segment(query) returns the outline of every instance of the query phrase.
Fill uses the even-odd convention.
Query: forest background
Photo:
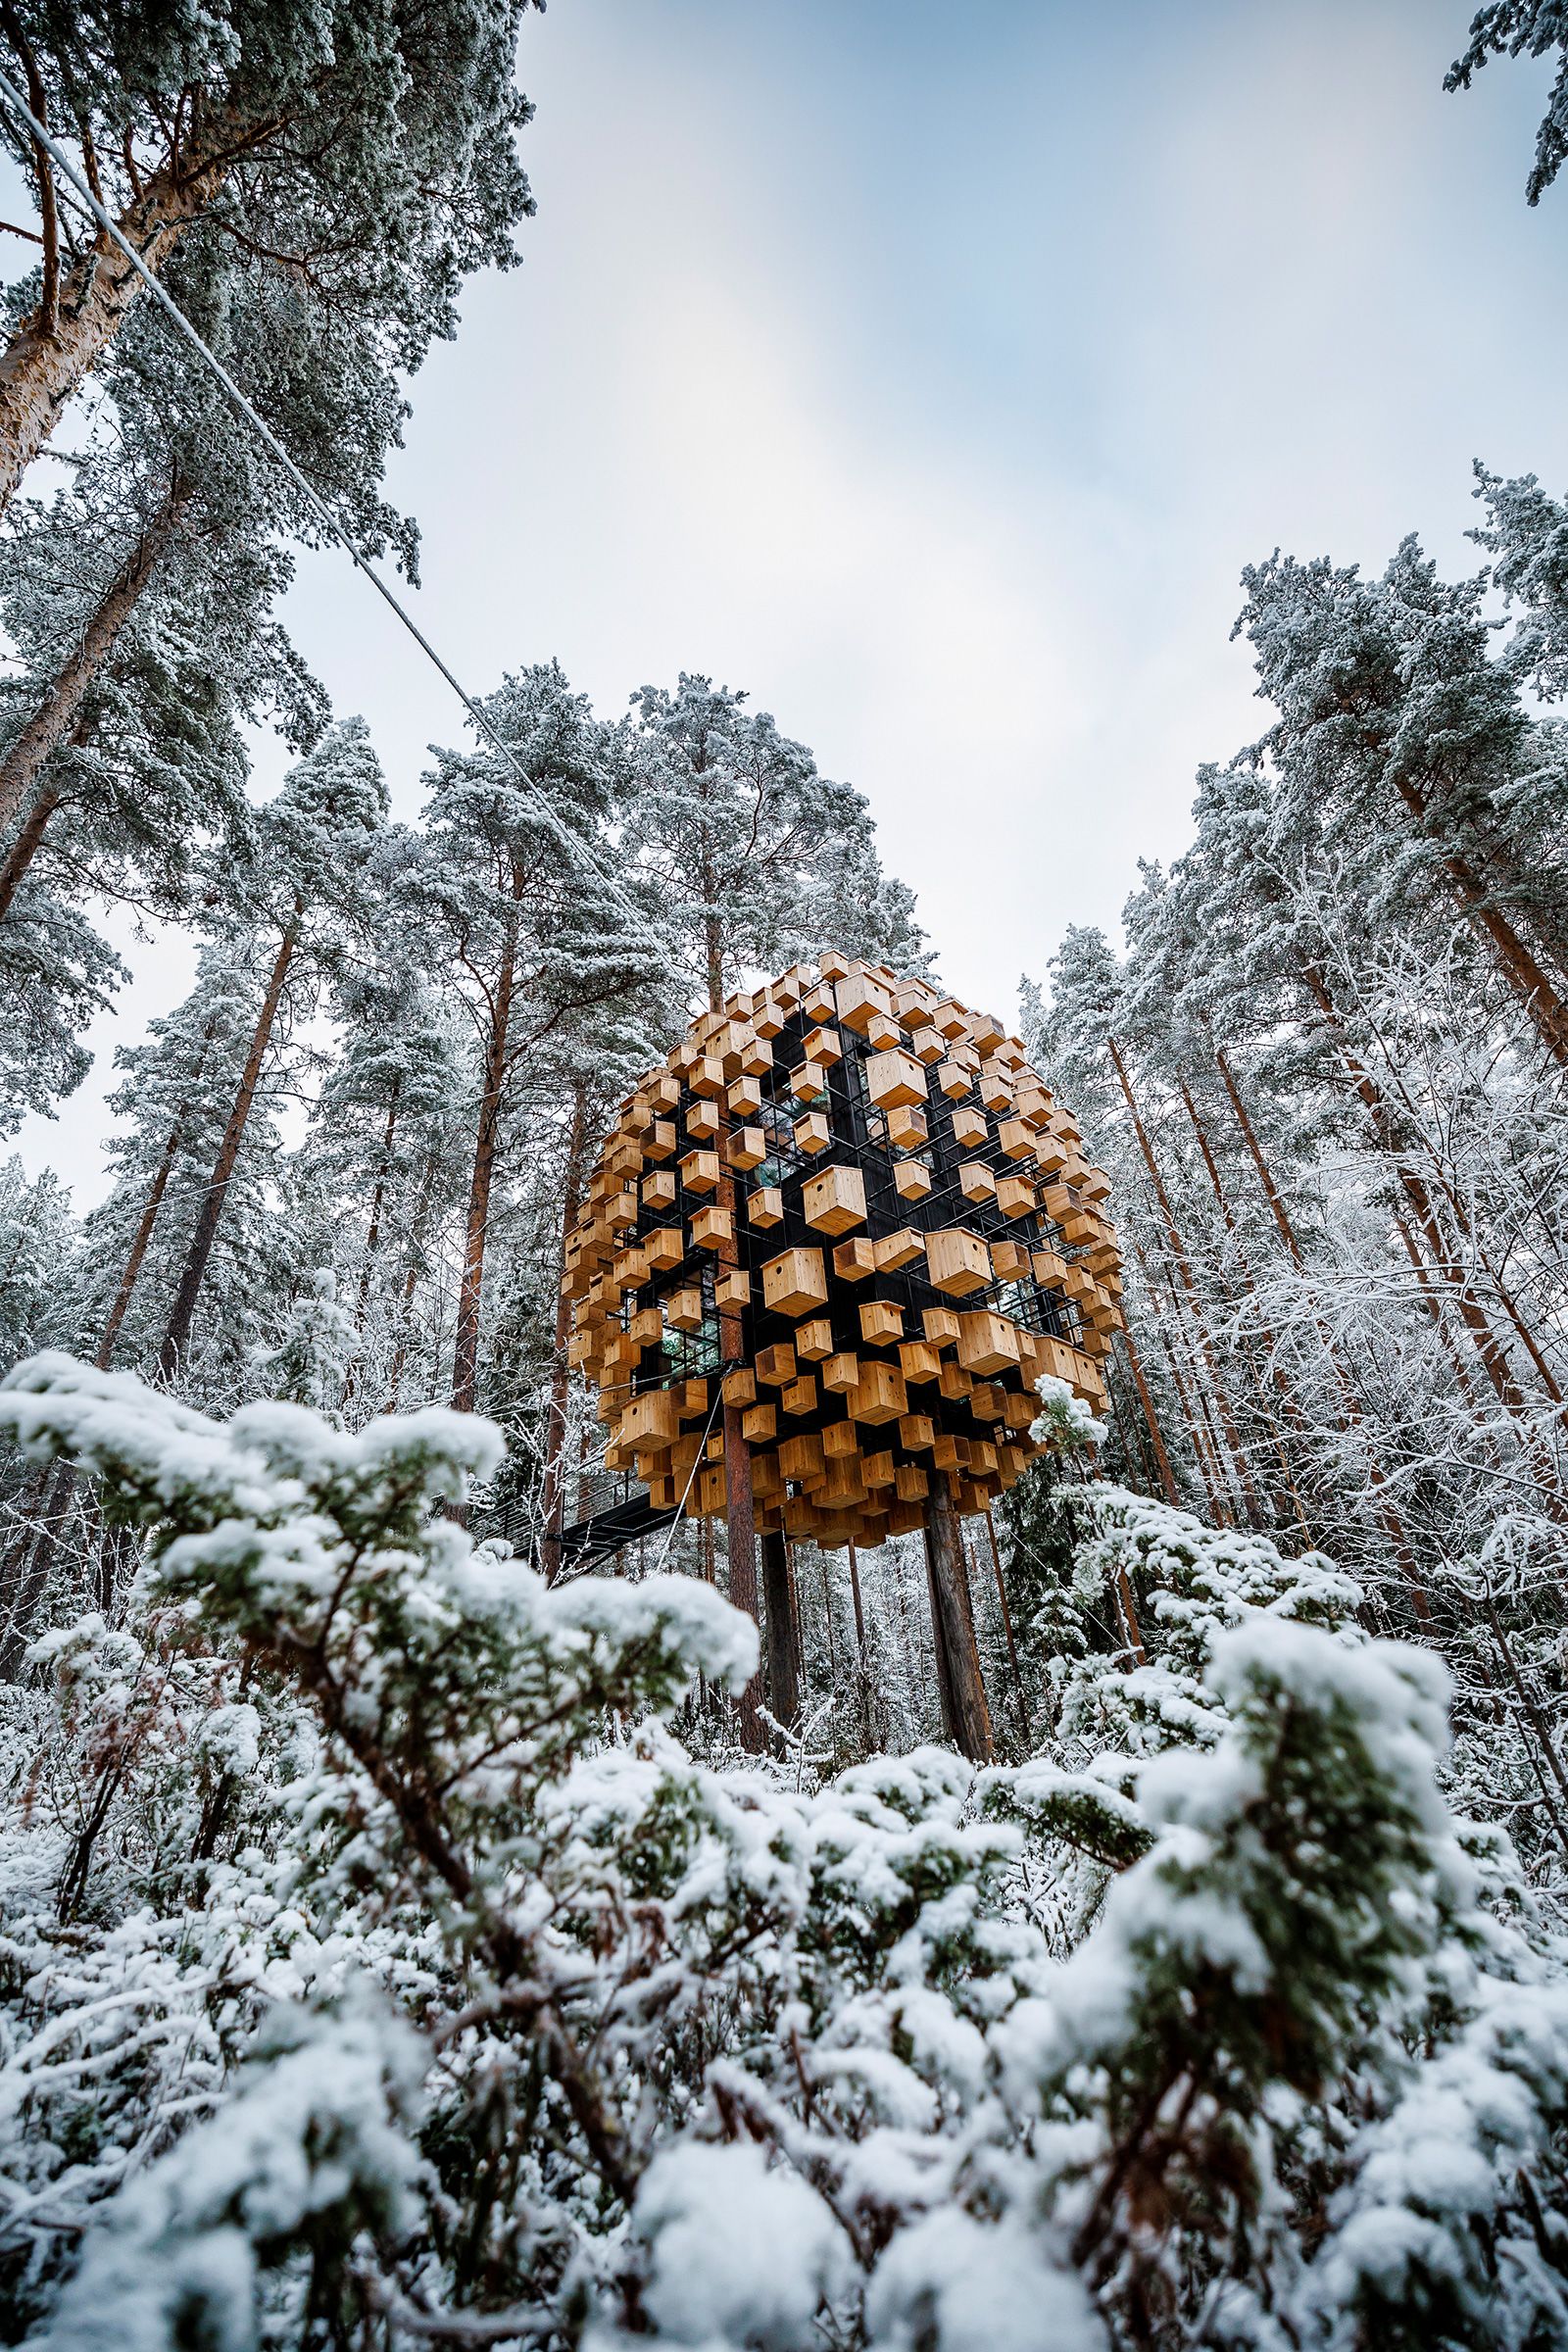
[[[1560,376],[1544,246],[1566,118],[1549,7],[1503,5],[1479,19],[1462,101],[1444,95],[1411,12],[1304,12],[1236,56],[1222,11],[1196,65],[1026,13],[944,86],[955,124],[994,144],[983,95],[1126,91],[1105,187],[1083,130],[983,197],[1013,237],[975,232],[960,200],[835,452],[807,395],[835,380],[758,302],[710,74],[740,58],[767,93],[766,154],[826,91],[850,113],[886,54],[848,38],[841,72],[776,71],[782,20],[599,16],[577,51],[620,142],[626,193],[596,183],[588,232],[637,218],[583,375],[537,393],[531,358],[494,339],[515,238],[543,246],[512,53],[545,34],[523,6],[0,20],[15,72],[360,542],[413,576],[449,523],[446,640],[509,751],[470,734],[360,617],[314,516],[94,235],[24,132],[13,141],[38,267],[13,284],[1,367],[0,1080],[23,1149],[1,1176],[8,2007],[1,2089],[17,2126],[1,2236],[8,2327],[57,2339],[1024,2344],[1044,2296],[1066,2341],[1563,2339],[1568,507],[1533,471]],[[710,1525],[615,1579],[543,1580],[552,1532],[593,1494],[590,1401],[567,1376],[561,1233],[623,1088],[694,1009],[816,948],[939,968],[955,988],[1010,991],[1030,1048],[1107,1169],[1127,1254],[1102,1428],[1047,1398],[1053,1459],[970,1564],[1000,1763],[977,1779],[940,1746],[924,1567],[910,1544],[863,1566],[797,1546],[806,1691],[775,1756],[742,1767],[725,1696],[756,1666]],[[1062,316],[1155,200],[1186,260],[1164,317],[1137,294]],[[1301,561],[1255,542],[1239,417],[1293,476]],[[1000,352],[972,458],[919,462],[967,354]],[[39,1147],[62,1105],[114,1117],[104,1180],[66,1132],[74,1197]],[[1423,264],[1363,226],[1422,214],[1425,157],[1453,233]],[[688,667],[684,564],[735,610]],[[727,2268],[727,2198],[751,2197],[772,2262]],[[1408,537],[1409,452],[1462,453]],[[1006,448],[1043,414],[1068,459],[1037,481]],[[896,83],[887,184],[930,178],[901,138],[919,112]],[[719,220],[738,259],[686,238],[647,191]],[[1238,149],[1144,135],[1236,109]],[[402,510],[428,424],[437,470],[417,524]],[[838,220],[831,168],[806,173],[806,220]],[[712,28],[701,72],[669,68],[673,30]],[[1193,416],[1201,460],[1170,488],[1169,440]]]

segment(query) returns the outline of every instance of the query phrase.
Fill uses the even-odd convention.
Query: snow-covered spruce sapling
[[[756,1636],[703,1585],[584,1580],[554,1591],[431,1509],[494,1458],[494,1435],[474,1419],[431,1412],[347,1436],[298,1407],[255,1406],[222,1427],[148,1390],[57,1357],[35,1360],[3,1395],[4,1417],[30,1447],[66,1448],[150,1528],[149,1561],[134,1608],[156,1608],[196,1651],[243,1644],[260,1679],[304,1694],[325,1741],[294,1799],[294,1904],[360,1923],[358,1951],[413,2028],[345,2025],[360,2088],[295,2112],[286,2061],[238,2079],[229,2104],[89,2230],[61,2328],[182,2278],[188,2326],[244,2330],[262,2306],[291,2343],[312,2312],[331,2342],[366,2325],[521,2327],[535,2340],[800,2347],[821,2340],[939,2352],[1031,2352],[1046,2313],[1064,2343],[1176,2346],[1206,2330],[1236,2344],[1495,2343],[1559,2340],[1553,2142],[1564,2127],[1568,2000],[1487,1843],[1451,1822],[1434,1788],[1446,1688],[1430,1656],[1368,1642],[1347,1614],[1348,1582],[1134,1497],[1110,1497],[1082,1585],[1169,1562],[1173,1593],[1141,1592],[1152,1674],[1193,1685],[1193,1703],[1120,1757],[1087,1755],[1116,1831],[1096,1922],[1063,1962],[1009,1903],[1019,1859],[1073,1833],[1041,1763],[983,1776],[939,1750],[856,1768],[817,1793],[694,1765],[638,1708],[667,1703],[692,1668],[744,1677]],[[746,2265],[733,2259],[739,2212],[761,2230]],[[280,2052],[321,2031],[307,2020],[278,2026]],[[1443,2115],[1454,2161],[1422,2158]]]

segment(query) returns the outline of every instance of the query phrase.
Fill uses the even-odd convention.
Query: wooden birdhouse
[[[561,1294],[569,1322],[567,1361],[597,1388],[610,1468],[636,1469],[654,1511],[727,1516],[738,1446],[748,1455],[756,1529],[831,1544],[877,1543],[940,1510],[980,1511],[1018,1478],[1037,1449],[1035,1379],[1051,1371],[1099,1411],[1105,1401],[1104,1360],[1119,1324],[1120,1260],[1102,1173],[1083,1155],[1078,1129],[995,1018],[883,967],[831,954],[702,1016],[664,1064],[626,1095],[565,1243]]]
[[[821,1250],[793,1247],[763,1265],[761,1269],[763,1303],[771,1311],[793,1317],[807,1316],[827,1303],[828,1287]]]
[[[873,1103],[886,1111],[906,1104],[924,1103],[927,1093],[925,1073],[921,1064],[906,1051],[893,1050],[869,1055],[864,1064],[866,1090]]]
[[[807,1223],[819,1232],[836,1237],[866,1221],[864,1179],[858,1167],[833,1164],[807,1178],[803,1187],[803,1209]]]

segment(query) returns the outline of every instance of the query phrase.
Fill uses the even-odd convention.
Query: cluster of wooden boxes
[[[635,1468],[656,1505],[722,1516],[726,1493],[721,1401],[741,1410],[759,1530],[866,1545],[920,1525],[939,1479],[962,1514],[981,1510],[1017,1478],[1035,1447],[1036,1379],[1054,1373],[1098,1410],[1106,1400],[1102,1363],[1120,1321],[1120,1257],[1103,1206],[1108,1181],[1082,1158],[1078,1129],[1000,1025],[923,981],[831,955],[704,1017],[623,1104],[567,1243],[564,1287],[572,1308],[571,1359],[597,1388],[612,1468]]]

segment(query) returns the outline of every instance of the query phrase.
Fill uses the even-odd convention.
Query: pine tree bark
[[[1258,1334],[1268,1358],[1268,1378],[1279,1398],[1282,1415],[1299,1432],[1302,1426],[1299,1410],[1275,1354],[1276,1335],[1265,1322],[1245,1247],[1204,1124],[1184,1072],[1176,1070],[1176,1085],[1192,1127],[1220,1217],[1234,1252],[1241,1283],[1255,1316]],[[1287,1493],[1303,1540],[1310,1548],[1313,1542],[1288,1450],[1276,1421],[1262,1401],[1262,1383],[1250,1349],[1242,1341],[1241,1349],[1248,1372],[1257,1393],[1259,1411],[1268,1424],[1286,1494],[1274,1490],[1275,1506],[1281,1519],[1288,1515],[1285,1498]]]
[[[0,515],[8,508],[28,466],[43,447],[67,405],[113,341],[142,290],[142,280],[114,238],[102,227],[59,285],[58,296],[20,320],[0,358]],[[187,229],[204,211],[242,152],[262,143],[278,125],[259,124],[242,131],[235,122],[213,118],[207,142],[171,157],[145,180],[116,225],[156,277]]]
[[[1407,1587],[1417,1619],[1425,1626],[1430,1623],[1430,1609],[1421,1574],[1401,1516],[1388,1490],[1390,1484],[1379,1460],[1363,1440],[1361,1450],[1373,1495],[1375,1512]],[[1200,1115],[1184,1076],[1177,1080],[1225,1223],[1236,1242],[1243,1280],[1255,1305],[1257,1296],[1239,1232]],[[1318,1332],[1336,1379],[1346,1428],[1359,1433],[1363,1424],[1348,1377],[1320,1323]],[[1264,1330],[1274,1377],[1287,1416],[1299,1433],[1302,1421],[1289,1386],[1273,1357],[1273,1335]],[[1304,1536],[1311,1543],[1288,1460],[1283,1462]],[[1232,1087],[1231,1101],[1239,1099]]]
[[[1233,1111],[1258,1175],[1265,1199],[1288,1250],[1297,1266],[1304,1270],[1304,1259],[1292,1222],[1257,1139],[1254,1128],[1223,1047],[1215,1044],[1213,1048],[1215,1063],[1220,1073]]]
[[[84,699],[113,655],[117,641],[157,569],[193,493],[177,476],[172,479],[158,510],[101,599],[44,700],[0,763],[0,832],[10,827],[31,796],[33,805],[7,861],[0,906],[2,917],[62,796],[49,793],[44,772],[77,721]],[[0,388],[0,417],[3,421],[4,396]]]
[[[1266,1200],[1290,1255],[1299,1271],[1305,1273],[1305,1260],[1297,1235],[1223,1048],[1215,1044],[1214,1056],[1234,1113],[1253,1162]],[[1426,1308],[1441,1337],[1462,1395],[1473,1408],[1479,1402],[1466,1364],[1451,1342],[1440,1303],[1431,1292],[1429,1274],[1401,1216],[1395,1219],[1418,1276]],[[1353,1386],[1327,1332],[1320,1333],[1344,1394],[1353,1397]]]
[[[1031,1744],[1033,1737],[1024,1686],[994,1521],[989,1504],[984,1514],[989,1542],[995,1584],[1012,1676],[1019,1719],[1026,1748]]]
[[[281,1001],[303,923],[303,906],[297,900],[294,912],[284,927],[213,1173],[203,1198],[158,1360],[158,1375],[167,1382],[175,1376],[188,1347],[192,1324]]]
[[[1167,1331],[1158,1288],[1142,1248],[1134,1241],[1133,1248],[1154,1314],[1154,1325],[1212,1518],[1217,1526],[1228,1527],[1235,1523],[1231,1504],[1221,1494],[1217,1442],[1200,1392],[1196,1409]]]
[[[1190,1259],[1133,1089],[1125,1060],[1115,1038],[1107,1034],[1107,1049],[1130,1112],[1139,1146],[1160,1211],[1176,1269],[1184,1290],[1225,1435],[1240,1493],[1257,1524],[1261,1514],[1222,1377],[1216,1363]]]
[[[1118,1337],[1124,1349],[1153,1451],[1165,1499],[1173,1506],[1180,1507],[1180,1494],[1153,1403],[1130,1329],[1124,1326]]]
[[[115,1346],[137,1284],[164,1199],[188,1129],[190,1107],[187,1102],[179,1106],[143,1207],[122,1273],[102,1331],[93,1363],[104,1371],[111,1367]],[[203,1054],[192,1076],[193,1084],[200,1080],[206,1050],[215,1036],[216,1022],[209,1021],[203,1035]]]
[[[977,1763],[994,1761],[994,1740],[978,1652],[966,1566],[957,1518],[944,1479],[938,1475],[925,1521],[925,1542],[944,1728],[963,1755]]]
[[[369,1288],[373,1263],[379,1248],[380,1229],[401,1105],[402,1074],[395,1073],[384,1129],[376,1180],[372,1195],[356,1301],[355,1326],[357,1332],[363,1333],[368,1314]]]
[[[1568,1066],[1568,1004],[1521,934],[1493,902],[1470,860],[1449,845],[1443,852],[1444,867],[1469,922],[1489,942],[1499,968],[1524,1004],[1544,1044],[1559,1064]],[[1409,776],[1396,779],[1396,789],[1421,831],[1432,834],[1426,796]]]
[[[1429,1186],[1409,1165],[1393,1107],[1349,1044],[1345,1025],[1322,972],[1309,963],[1301,967],[1303,980],[1321,1013],[1339,1060],[1367,1114],[1376,1141],[1391,1163],[1411,1209],[1416,1227],[1427,1246],[1432,1264],[1445,1283],[1497,1396],[1511,1414],[1523,1413],[1526,1404],[1488,1316],[1446,1245]]]
[[[517,928],[525,880],[520,860],[514,857],[512,868],[512,900],[491,1008],[465,1234],[465,1251],[457,1316],[451,1408],[468,1413],[476,1409],[480,1324],[489,1208],[499,1146],[500,1126],[509,1055],[509,1038],[516,986]]]
[[[723,1388],[722,1426],[730,1602],[759,1620],[759,1572],[751,1450],[743,1431],[743,1407],[730,1398],[727,1373],[744,1362],[744,1319],[738,1307],[719,1308],[719,1375]],[[721,1115],[716,1139],[721,1172],[714,1202],[729,1215],[729,1237],[721,1243],[718,1254],[720,1273],[740,1270],[740,1250],[736,1233],[736,1189],[728,1158],[729,1122]],[[761,1718],[762,1688],[760,1671],[749,1681],[738,1701],[738,1726],[743,1749],[760,1753],[766,1742]]]
[[[41,1510],[37,1526],[27,1528],[11,1546],[0,1574],[0,1586],[9,1596],[3,1636],[0,1640],[0,1680],[16,1681],[46,1587],[50,1563],[75,1482],[74,1468],[63,1461],[41,1471],[33,1483],[26,1509]],[[99,1370],[111,1369],[117,1340],[138,1281],[165,1195],[188,1128],[190,1104],[181,1102],[158,1164],[92,1361]],[[191,1077],[198,1082],[217,1023],[209,1022],[203,1034],[203,1053]]]
[[[396,1326],[398,1336],[388,1376],[386,1411],[395,1412],[400,1398],[401,1385],[408,1358],[410,1325],[419,1270],[419,1251],[422,1247],[433,1182],[427,1178],[415,1221],[399,1303]]]
[[[858,1653],[863,1658],[866,1637],[856,1544],[852,1540],[847,1546],[853,1605],[856,1628]]]
[[[388,1107],[358,1283],[354,1318],[356,1346],[345,1371],[343,1401],[345,1410],[359,1388],[363,1359],[362,1341],[368,1319],[372,1269],[379,1250],[380,1230],[401,1105],[402,1072],[395,1072]]]
[[[769,1712],[780,1725],[792,1728],[799,1716],[801,1664],[788,1544],[782,1532],[766,1534],[760,1539],[766,1626],[766,1666]]]
[[[586,1081],[580,1077],[573,1082],[572,1106],[563,1186],[562,1244],[558,1274],[556,1316],[545,1441],[542,1496],[544,1525],[543,1563],[547,1583],[554,1582],[562,1566],[561,1541],[564,1522],[565,1494],[565,1454],[569,1386],[568,1345],[571,1331],[571,1302],[564,1289],[566,1243],[575,1223],[581,1201],[588,1129]]]
[[[59,789],[46,786],[38,793],[0,868],[0,923],[6,919],[20,888],[44,839],[50,821],[65,797]]]

